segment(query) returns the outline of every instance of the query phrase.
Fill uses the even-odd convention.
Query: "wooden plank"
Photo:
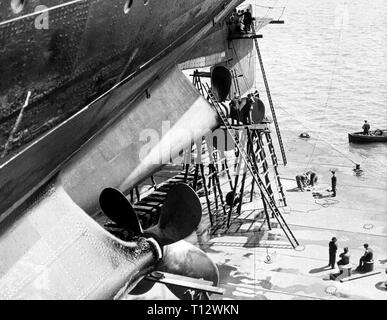
[[[243,125],[231,125],[231,128],[236,130],[251,129],[258,130],[262,130],[268,132],[270,132],[270,130],[266,123],[259,123],[261,124]],[[224,130],[226,130],[226,127],[223,125],[221,125],[220,128]]]
[[[176,183],[180,182],[184,182],[184,178],[175,178],[168,180],[168,182],[172,182]],[[187,182],[191,182],[193,181],[193,177],[188,176],[187,178]]]
[[[151,275],[146,276],[145,279],[156,282],[184,287],[198,290],[205,291],[211,293],[223,295],[224,289],[210,285],[213,284],[209,281],[182,276],[169,273],[165,272],[156,272],[162,275],[162,278],[155,277]]]
[[[229,40],[246,39],[252,39],[263,38],[263,35],[261,34],[255,35],[257,34],[234,34],[229,36]]]
[[[194,74],[190,74],[190,76],[195,76],[206,77],[210,78],[211,77],[211,73],[210,72],[206,72],[202,71],[203,72],[197,72]]]
[[[155,210],[154,207],[142,205],[138,205],[136,204],[132,207],[136,210],[141,210],[150,211]]]
[[[376,272],[372,272],[363,274],[356,275],[349,277],[341,279],[340,278],[340,282],[344,282],[360,279],[362,278],[371,276],[376,275],[381,273],[381,271],[374,271]]]
[[[234,222],[234,224],[233,222],[229,228],[228,227],[227,233],[236,233],[238,230],[240,226],[240,224],[236,222]]]
[[[148,196],[145,198],[143,198],[143,201],[156,201],[160,202],[161,205],[164,202],[165,198],[165,197],[158,196],[151,194],[153,195]]]
[[[166,193],[164,194],[168,193],[164,191],[169,191],[171,189],[172,185],[164,185],[160,187],[156,190],[160,190],[164,192]]]
[[[158,202],[149,201],[151,200],[149,199],[148,201],[144,199],[142,200],[141,201],[136,203],[135,206],[143,206],[158,207],[162,205],[162,203]]]
[[[151,196],[156,195],[164,196],[167,195],[167,192],[159,191],[157,190],[152,192]]]
[[[180,177],[178,178],[183,177],[186,175],[184,173],[180,173],[180,174],[175,175],[177,176],[171,177],[173,178]],[[189,172],[188,175],[189,176],[193,177],[194,175],[194,173]]]

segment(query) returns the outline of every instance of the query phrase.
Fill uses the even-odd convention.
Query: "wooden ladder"
[[[293,248],[297,247],[299,243],[291,230],[282,215],[280,211],[276,205],[269,191],[262,180],[259,175],[259,170],[256,164],[252,160],[250,156],[240,142],[237,134],[230,124],[221,107],[219,103],[213,93],[208,84],[204,85],[204,91],[205,91],[211,104],[219,116],[223,124],[233,140],[252,177],[261,191],[263,197],[274,216],[277,220],[283,231]]]

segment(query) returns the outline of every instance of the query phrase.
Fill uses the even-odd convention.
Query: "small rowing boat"
[[[373,131],[370,131],[370,134],[366,135],[363,134],[363,132],[348,133],[349,142],[356,143],[362,143],[383,142],[387,142],[387,130],[383,130],[377,129]]]

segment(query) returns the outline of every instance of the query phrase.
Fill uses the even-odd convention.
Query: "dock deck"
[[[233,218],[228,230],[220,215],[211,229],[205,197],[201,197],[204,212],[200,226],[187,240],[195,244],[207,253],[218,266],[220,274],[220,287],[225,289],[224,296],[213,295],[212,299],[248,299],[255,300],[266,299],[307,300],[323,299],[387,299],[387,291],[384,286],[387,276],[385,272],[387,265],[387,178],[365,169],[363,176],[356,176],[353,171],[354,165],[350,159],[326,142],[314,139],[313,134],[310,139],[300,139],[299,134],[303,130],[294,123],[288,126],[284,122],[282,132],[289,163],[286,167],[280,166],[280,173],[286,193],[288,206],[281,209],[285,218],[301,245],[294,250],[272,220],[273,228],[270,232],[264,222],[260,200],[249,203],[246,195],[241,215]],[[334,235],[338,240],[337,260],[344,247],[349,247],[351,262],[355,268],[364,251],[363,244],[367,242],[374,252],[375,270],[381,273],[344,282],[330,280],[330,274],[339,272],[338,268],[331,270],[328,266],[328,243]],[[295,176],[311,168],[318,174],[318,183],[312,190],[301,192],[296,190]],[[157,285],[145,295],[129,298],[142,299],[176,299],[167,289]],[[333,198],[327,190],[330,186],[331,168],[336,168],[338,180],[337,197]],[[173,171],[166,174],[162,171],[155,175],[156,180],[173,176]]]

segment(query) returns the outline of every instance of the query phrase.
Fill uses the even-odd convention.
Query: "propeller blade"
[[[209,281],[214,285],[218,285],[219,275],[217,267],[205,253],[193,245],[181,240],[190,235],[196,228],[200,221],[202,213],[202,209],[200,201],[194,190],[186,184],[180,183],[172,186],[167,195],[160,213],[158,224],[144,231],[144,233],[133,208],[123,193],[116,189],[112,188],[107,188],[103,190],[100,196],[100,206],[106,216],[126,230],[131,232],[135,235],[154,238],[163,249],[163,258],[156,266],[155,270],[198,279],[203,279]],[[143,294],[150,290],[153,286],[154,282],[145,279],[138,283],[136,287],[129,293],[133,294]],[[167,286],[172,293],[177,297],[181,299],[189,299],[188,288],[168,284]],[[201,292],[199,295],[203,296]]]
[[[212,282],[212,286],[217,286],[219,282],[219,272],[216,265],[205,252],[193,245],[185,241],[180,241],[164,247],[164,257],[157,267],[156,270],[189,277],[193,278],[206,280]],[[167,285],[168,289],[177,297],[180,299],[189,299],[190,297],[187,291],[187,288],[171,285]]]
[[[127,294],[134,295],[141,295],[146,293],[150,290],[152,289],[156,282],[145,279],[143,279]]]
[[[265,106],[262,101],[258,99],[259,100],[254,101],[254,102],[252,105],[252,122],[256,124],[259,123],[261,123],[265,116]]]
[[[117,189],[113,188],[106,188],[101,192],[99,200],[100,206],[105,215],[111,220],[126,230],[131,232],[135,235],[141,235],[143,231],[135,211],[130,203],[123,193]]]
[[[161,246],[171,244],[183,239],[190,235],[197,227],[200,221],[202,213],[202,209],[200,201],[194,190],[186,184],[180,183],[173,186],[169,191],[162,207],[158,224],[144,231],[144,233],[149,235],[155,238]]]
[[[173,244],[165,246],[163,252],[163,260],[156,266],[155,270],[188,277],[196,279],[202,279],[211,282],[213,286],[217,286],[219,282],[219,272],[215,263],[210,259],[206,253],[193,245],[183,240],[182,240]],[[142,279],[130,293],[132,295],[139,295],[144,294],[154,287],[155,282],[148,279]],[[191,293],[187,291],[190,289],[175,285],[167,284],[168,289],[178,298],[183,300],[192,299]],[[202,299],[207,297],[201,296]],[[196,293],[197,296],[200,293]]]

